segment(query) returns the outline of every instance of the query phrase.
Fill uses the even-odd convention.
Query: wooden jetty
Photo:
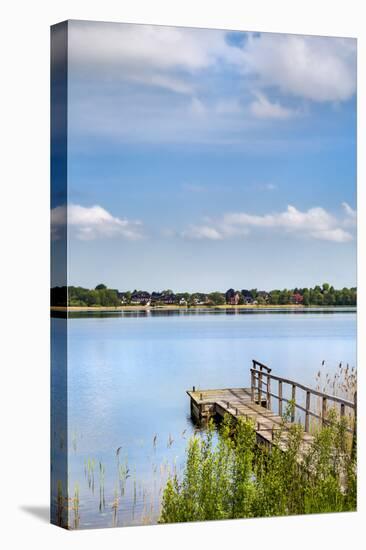
[[[222,418],[227,414],[236,419],[240,417],[252,419],[256,430],[257,442],[271,446],[275,440],[281,448],[286,448],[289,426],[296,421],[304,423],[304,430],[302,444],[304,450],[313,441],[314,437],[310,432],[310,418],[313,418],[322,425],[327,425],[327,411],[330,406],[337,408],[341,417],[349,413],[353,419],[353,427],[349,429],[355,439],[357,409],[356,404],[356,397],[351,401],[315,390],[295,381],[273,375],[271,368],[254,359],[250,370],[251,386],[247,388],[213,389],[203,390],[193,387],[193,391],[186,391],[190,398],[191,416],[194,421],[201,425],[213,417]],[[291,403],[291,417],[287,423],[283,420],[284,405]],[[277,412],[273,412],[272,407],[273,400],[277,401]],[[302,411],[296,420],[296,410]],[[277,388],[276,394],[273,388],[275,383]],[[280,437],[275,437],[276,432],[280,433]],[[287,393],[283,390],[289,385]]]

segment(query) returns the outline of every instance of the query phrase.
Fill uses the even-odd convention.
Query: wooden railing
[[[357,404],[357,391],[354,395],[354,401],[350,401],[337,396],[327,394],[313,389],[295,381],[273,375],[271,369],[265,365],[253,359],[253,368],[250,369],[251,375],[251,400],[263,404],[265,399],[265,404],[266,408],[271,409],[272,398],[278,399],[278,415],[283,416],[283,402],[291,404],[291,422],[295,422],[295,409],[301,410],[304,414],[304,426],[305,432],[309,432],[310,424],[310,416],[320,420],[323,426],[327,423],[327,413],[328,403],[332,402],[340,406],[340,416],[345,416],[346,412],[346,408],[353,410],[354,420],[354,428],[347,431],[354,433],[356,428]],[[321,415],[311,409],[311,396],[315,396],[321,399]],[[297,388],[305,393],[305,406],[300,405],[297,401]],[[291,399],[288,399],[283,396],[283,388],[285,384],[291,387]],[[272,381],[278,382],[278,394],[272,392]]]

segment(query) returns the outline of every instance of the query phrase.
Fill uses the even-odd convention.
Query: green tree
[[[285,289],[283,290],[282,290],[279,296],[279,303],[283,305],[286,305],[290,303],[291,292],[289,290]]]
[[[89,306],[93,306],[100,305],[100,296],[98,291],[96,290],[90,290],[86,299],[88,307]]]
[[[107,289],[107,286],[104,284],[98,284],[95,288],[95,290],[103,290]]]
[[[224,294],[217,291],[215,292],[213,292],[208,295],[210,302],[214,305],[224,305],[225,303],[225,298]]]
[[[302,292],[303,298],[303,305],[305,306],[309,306],[310,304],[310,294],[308,289],[303,289],[303,294]]]
[[[280,303],[280,291],[278,290],[272,290],[270,293],[269,298],[270,304],[277,305]]]

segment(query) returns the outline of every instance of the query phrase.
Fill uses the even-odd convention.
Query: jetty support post
[[[309,411],[310,413],[310,407],[311,395],[310,391],[307,391],[306,394],[306,404],[305,409],[306,407],[305,416],[305,432],[309,432],[309,422],[310,416]]]
[[[258,372],[258,402],[261,406],[262,402],[262,366],[260,366],[260,370]]]
[[[321,413],[322,426],[324,427],[326,423],[327,405],[327,398],[323,396],[322,399],[322,415]]]
[[[283,403],[282,399],[283,395],[282,390],[282,380],[279,380],[278,383],[278,400],[279,402],[278,406],[279,416],[281,416],[282,418],[283,412]]]
[[[266,403],[266,407],[267,409],[271,409],[271,378],[270,374],[267,374],[267,392]]]
[[[295,417],[296,399],[296,386],[294,383],[292,386],[292,403],[291,418],[291,422],[294,423],[295,421]]]

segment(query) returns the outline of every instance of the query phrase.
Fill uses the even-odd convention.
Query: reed
[[[340,362],[335,370],[332,368],[332,374],[329,373],[329,369],[327,364],[324,360],[316,376],[316,389],[325,393],[329,393],[343,398],[348,400],[353,401],[355,393],[357,389],[357,371],[356,367],[352,367],[347,363]]]
[[[80,500],[79,491],[79,485],[75,483],[74,493],[74,497],[70,500],[72,500],[73,522],[73,528],[78,530],[80,522],[79,505]]]
[[[357,389],[357,368],[346,363],[340,362],[335,369],[329,366],[324,359],[315,377],[316,387],[318,391],[336,396],[354,402]],[[354,420],[354,411],[348,408],[346,414],[349,425],[353,430]],[[322,401],[320,397],[316,399],[315,407],[317,414],[321,415],[322,405]],[[312,420],[310,427],[312,433],[316,433],[319,429],[319,425],[316,421]],[[340,407],[335,405],[329,410],[334,410],[337,415],[340,414]]]
[[[65,506],[65,498],[63,494],[63,490],[62,481],[58,479],[57,486],[57,490],[56,513],[56,519],[57,525],[61,527],[65,527],[66,522],[65,519],[65,514],[67,511],[67,506]]]
[[[100,462],[99,463],[99,511],[102,512],[105,510],[105,486],[104,488],[105,482],[105,469],[104,465]]]
[[[94,494],[95,482],[94,474],[95,468],[95,463],[96,465],[95,459],[91,459],[89,457],[86,461],[85,459],[84,468],[84,474],[87,481],[88,487],[92,492],[92,494]]]
[[[117,527],[118,525],[118,518],[119,502],[119,498],[120,500],[118,486],[117,484],[114,491],[114,498],[112,504],[112,508],[113,514],[112,523],[113,527]]]

